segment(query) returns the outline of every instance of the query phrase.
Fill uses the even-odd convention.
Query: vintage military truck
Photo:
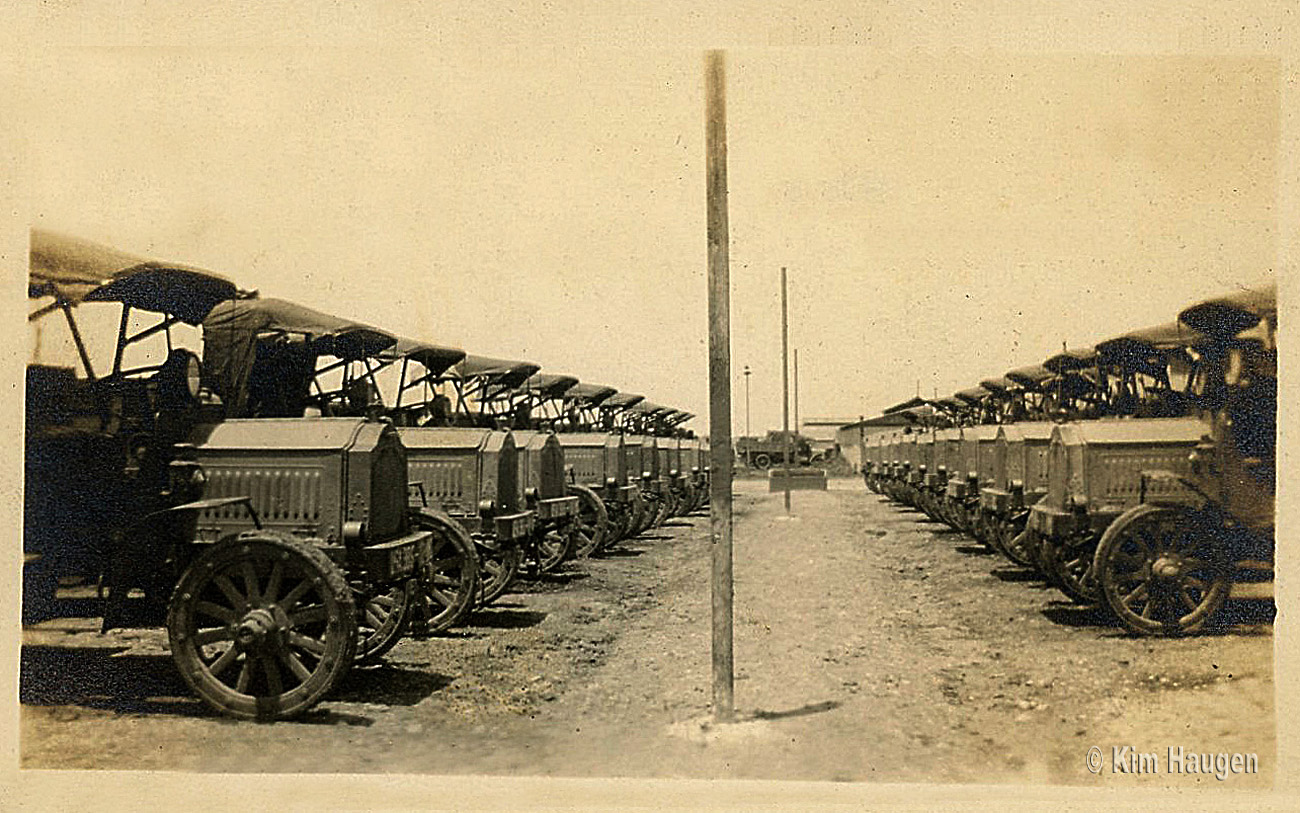
[[[707,505],[709,494],[709,475],[708,448],[702,439],[690,435],[678,438],[683,471],[688,472],[691,484],[692,499],[686,510],[688,514],[698,511]],[[686,412],[686,420],[695,417]]]
[[[639,470],[629,475],[624,437],[621,433],[601,431],[599,415],[600,404],[617,393],[615,388],[599,385],[578,383],[550,402],[556,421],[564,430],[558,437],[565,450],[565,463],[569,481],[588,490],[598,497],[606,513],[607,525],[601,545],[597,546],[598,527],[588,522],[579,555],[591,555],[633,535],[640,527],[647,506],[640,494]]]
[[[651,493],[658,495],[658,500],[655,504],[656,512],[650,527],[659,527],[674,513],[677,500],[672,474],[675,470],[667,442],[656,435],[653,416],[664,410],[662,406],[642,399],[626,409],[623,415],[624,430],[633,433],[633,437],[642,438],[642,459],[650,474],[650,480],[647,484]]]
[[[641,523],[631,534],[639,534],[658,524],[663,513],[663,503],[665,498],[659,476],[658,459],[654,451],[654,442],[649,435],[641,434],[630,427],[635,426],[633,417],[625,417],[631,408],[644,401],[644,396],[632,393],[619,392],[603,400],[599,407],[602,426],[612,431],[619,431],[624,437],[624,452],[629,480],[636,479],[640,487],[640,494],[645,505]]]
[[[438,590],[429,590],[429,630],[439,632],[458,623],[474,607],[489,604],[505,592],[517,574],[525,547],[534,541],[536,514],[527,508],[515,437],[509,430],[476,425],[489,422],[482,414],[476,414],[466,401],[487,385],[483,378],[509,376],[521,381],[537,371],[537,366],[522,362],[504,362],[461,353],[457,361],[447,349],[427,342],[404,338],[379,357],[386,364],[399,366],[395,394],[389,397],[387,411],[397,426],[411,462],[411,505],[429,508],[434,516],[447,518],[461,544],[475,551],[478,591],[470,600],[444,579]],[[457,396],[454,402],[445,392],[449,388]]]
[[[873,435],[862,438],[862,459],[861,470],[865,486],[873,493],[880,493],[879,478],[881,474],[880,467],[882,456],[879,435]]]
[[[33,230],[28,296],[40,303],[28,320],[62,314],[82,369],[39,361],[28,367],[26,487],[24,545],[30,561],[24,592],[37,604],[50,601],[46,592],[66,575],[101,578],[108,588],[104,626],[158,623],[164,607],[172,657],[186,683],[212,708],[238,718],[274,719],[294,716],[310,708],[338,684],[358,654],[382,650],[401,627],[381,618],[359,637],[358,614],[386,605],[382,597],[408,594],[430,560],[433,534],[420,528],[405,506],[405,455],[391,427],[361,419],[223,420],[228,407],[214,398],[206,335],[204,360],[179,345],[238,292],[231,281],[199,269],[138,258],[74,238]],[[79,322],[94,323],[91,308],[119,310],[111,369],[99,376]],[[48,347],[51,337],[41,329],[37,338]]]
[[[1190,501],[1193,493],[1176,479],[1146,482],[1141,473],[1149,469],[1164,469],[1183,476],[1190,472],[1189,456],[1202,436],[1201,423],[1195,418],[1133,419],[1107,418],[1054,425],[1048,452],[1048,481],[1045,495],[1031,508],[1027,531],[1032,535],[1027,543],[1036,548],[1039,567],[1073,600],[1090,604],[1101,598],[1089,571],[1100,537],[1113,520],[1130,508],[1149,499],[1181,503]]]
[[[1041,364],[1011,369],[996,386],[1003,386],[1005,407],[1003,413],[1007,420],[1001,426],[993,442],[993,450],[986,462],[989,469],[980,489],[980,510],[986,541],[1015,564],[1025,567],[1034,566],[1021,538],[1028,516],[1029,507],[1040,499],[1046,488],[1046,455],[1052,427],[1043,408],[1043,390],[1051,385],[1054,375]]]
[[[519,381],[492,378],[480,387],[481,412],[486,414],[509,415],[511,424],[518,428],[533,426],[541,427],[544,415],[533,418],[533,412],[539,405],[553,400],[577,382],[571,376],[545,378],[548,385],[545,392],[528,386],[529,378]],[[566,487],[567,495],[576,499],[577,511],[577,536],[571,549],[577,556],[586,556],[603,548],[610,539],[610,521],[608,509],[596,491],[584,484],[569,482]]]
[[[992,473],[987,485],[981,488],[981,511],[990,544],[1016,565],[1033,568],[1034,563],[1024,545],[1022,537],[1030,509],[1047,491],[1047,455],[1054,424],[1046,421],[1021,421],[999,427],[992,452]]]
[[[381,428],[384,446],[401,448],[401,470],[407,471],[406,448],[381,418],[374,371],[380,355],[396,345],[397,337],[379,329],[275,298],[231,299],[214,307],[203,321],[205,382],[222,399],[226,420],[199,444],[197,454],[215,494],[233,493],[244,487],[253,488],[253,505],[265,515],[282,517],[288,526],[307,529],[328,493],[316,490],[315,464],[299,468],[317,436],[323,450],[364,440]],[[366,596],[357,619],[362,633],[357,653],[362,660],[375,660],[392,647],[417,613],[427,616],[431,585],[453,581],[462,603],[470,601],[477,584],[477,564],[472,546],[465,546],[443,519],[421,510],[410,515],[410,523],[430,538],[430,551],[422,561],[420,578]],[[348,485],[347,499],[359,527],[347,526],[343,531],[367,537],[390,532],[378,529],[362,492]],[[388,482],[383,497],[388,510],[394,500],[406,506],[407,480]],[[209,523],[218,528],[230,519],[228,509],[201,513],[198,527],[201,534]]]
[[[1173,477],[1147,485],[1142,473],[1149,468],[1185,473],[1188,456],[1202,435],[1198,419],[1177,416],[1190,401],[1173,390],[1168,373],[1171,364],[1189,362],[1189,345],[1200,340],[1189,330],[1166,324],[1099,343],[1090,353],[1082,351],[1050,358],[1044,365],[1064,375],[1080,368],[1085,361],[1095,388],[1087,399],[1088,411],[1109,417],[1063,424],[1055,428],[1048,450],[1048,481],[1045,495],[1032,510],[1026,540],[1031,552],[1036,545],[1038,563],[1073,600],[1092,603],[1100,598],[1091,568],[1100,538],[1115,517],[1149,497],[1185,505],[1193,495]],[[1138,416],[1172,414],[1172,418],[1150,418]]]
[[[692,470],[697,459],[693,452],[693,446],[680,426],[693,417],[691,413],[671,408],[665,408],[653,416],[653,428],[656,435],[662,440],[670,463],[669,474],[674,503],[670,516],[685,516],[693,510],[697,499],[697,473]]]
[[[948,472],[943,513],[962,531],[978,538],[980,530],[979,521],[980,452],[991,449],[991,443],[997,432],[996,424],[986,423],[994,413],[992,393],[982,386],[958,392],[953,397],[967,404],[966,425],[960,427],[960,440],[957,454],[948,457],[951,467]]]
[[[526,505],[536,514],[536,525],[531,543],[526,549],[536,572],[551,572],[590,539],[591,529],[581,524],[580,503],[584,496],[590,499],[595,495],[572,496],[566,476],[566,451],[553,430],[544,427],[533,415],[542,403],[561,396],[579,381],[571,376],[535,373],[517,387],[500,386],[485,395],[492,401],[504,404],[513,420],[513,432],[519,452],[519,477],[525,491]]]
[[[737,457],[747,466],[764,470],[778,464],[783,464],[787,452],[786,445],[786,434],[780,430],[772,430],[762,437],[752,437],[746,436],[735,439],[734,448]],[[789,432],[790,455],[793,465],[804,466],[809,464],[812,454],[811,443],[809,439],[795,432]]]
[[[1276,289],[1271,287],[1243,292],[1193,305],[1180,313],[1180,324],[1200,335],[1193,347],[1199,360],[1190,392],[1202,416],[1202,432],[1186,468],[1161,469],[1155,460],[1141,473],[1139,500],[1108,525],[1097,547],[1091,568],[1105,603],[1132,633],[1168,636],[1200,630],[1217,615],[1236,581],[1272,575],[1275,543],[1277,349],[1276,344]],[[1172,481],[1193,495],[1191,499],[1164,500],[1160,484]]]

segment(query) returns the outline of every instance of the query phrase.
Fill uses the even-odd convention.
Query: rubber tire
[[[1112,522],[1103,535],[1096,552],[1094,569],[1101,593],[1107,605],[1128,630],[1137,634],[1174,636],[1197,632],[1218,612],[1230,593],[1232,581],[1228,554],[1224,546],[1206,529],[1197,529],[1196,514],[1190,509],[1181,507],[1164,507],[1146,504],[1133,507]],[[1204,576],[1208,578],[1208,589],[1204,589],[1191,611],[1175,619],[1144,618],[1141,613],[1153,605],[1149,600],[1143,610],[1135,612],[1124,600],[1132,593],[1115,569],[1120,557],[1126,555],[1143,560],[1142,570],[1149,571],[1157,553],[1148,546],[1145,557],[1131,545],[1135,529],[1161,525],[1171,526],[1180,530],[1182,536],[1191,535],[1198,539],[1198,544],[1206,546],[1204,558],[1206,563]],[[1145,581],[1150,595],[1151,579],[1148,575]],[[1157,540],[1162,541],[1167,535],[1162,534]]]
[[[580,527],[575,545],[574,558],[587,558],[601,549],[609,529],[609,517],[603,502],[593,490],[586,486],[571,484],[568,487],[570,496],[577,496],[579,500],[579,518]]]
[[[631,525],[633,512],[626,504],[605,504],[610,523],[602,551],[608,550],[612,548],[628,536]]]
[[[224,539],[197,556],[180,577],[168,605],[167,629],[172,657],[186,683],[206,704],[225,715],[246,720],[274,720],[291,718],[306,712],[337,686],[353,664],[358,640],[354,598],[341,569],[312,544],[262,530]],[[298,642],[296,651],[284,646],[308,674],[294,687],[274,693],[267,684],[268,666],[256,681],[269,691],[260,695],[248,693],[223,681],[212,668],[225,661],[219,672],[226,673],[242,658],[233,641],[233,624],[266,606],[277,621],[300,607],[298,592],[317,594],[323,618],[277,627],[270,640],[297,630],[301,640],[315,641],[309,649]],[[219,656],[205,659],[195,641],[222,628],[212,624],[201,631],[196,621],[200,615],[217,620],[216,608],[229,613],[224,627],[232,634],[230,646]],[[220,575],[238,593],[230,576],[239,573],[238,581],[245,581],[243,564],[270,563],[267,574],[254,572],[255,585],[240,594],[246,605],[237,608],[215,580]],[[286,570],[299,582],[282,596],[278,587],[269,603],[264,596],[278,565],[282,589]],[[252,659],[243,654],[242,676]],[[279,664],[275,664],[277,681],[282,680]],[[301,661],[305,653],[312,668]],[[303,635],[309,629],[316,637]],[[259,664],[272,660],[259,658]]]
[[[624,539],[630,539],[640,534],[644,529],[646,521],[646,516],[649,512],[649,508],[648,503],[644,496],[638,492],[633,506],[632,515]]]
[[[536,542],[538,572],[544,574],[553,572],[564,562],[571,558],[574,545],[574,536],[573,532],[552,530],[544,532],[543,539],[551,541],[548,547],[543,541]]]
[[[644,507],[641,520],[637,532],[638,535],[643,534],[652,528],[656,519],[660,509],[659,505],[660,501],[657,496],[651,497],[642,495]]]
[[[478,599],[478,608],[484,608],[490,605],[503,595],[515,582],[524,558],[524,552],[518,544],[511,544],[494,551],[480,545],[478,549],[480,582],[480,593]]]
[[[1001,519],[994,532],[999,538],[1000,547],[1005,557],[1012,563],[1020,567],[1028,569],[1037,569],[1032,559],[1032,555],[1026,545],[1025,531],[1022,524],[1010,519]]]
[[[663,493],[651,527],[656,529],[662,526],[673,514],[675,506],[675,498],[671,490]]]
[[[474,542],[466,530],[449,516],[422,509],[413,512],[412,522],[418,529],[434,531],[436,537],[433,543],[433,560],[417,582],[426,616],[422,625],[423,631],[432,634],[440,633],[462,622],[472,609],[479,589],[480,563]]]
[[[397,644],[407,629],[417,589],[415,580],[408,580],[400,585],[390,585],[382,592],[363,591],[359,596],[358,629],[358,640],[356,658],[357,664],[370,664],[378,661]]]
[[[1056,586],[1075,603],[1087,606],[1102,603],[1102,596],[1093,576],[1092,566],[1097,548],[1096,543],[1086,542],[1081,545],[1053,545],[1049,547],[1050,562]],[[1079,572],[1081,566],[1084,572]]]

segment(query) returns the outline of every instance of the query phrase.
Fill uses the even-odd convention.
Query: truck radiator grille
[[[314,524],[320,520],[321,496],[321,470],[314,468],[252,468],[213,466],[209,464],[204,469],[208,482],[205,496],[214,498],[248,496],[259,516],[268,522]],[[247,511],[240,504],[202,511],[200,519],[212,521],[238,521],[247,519]]]
[[[422,481],[426,494],[433,505],[441,501],[460,502],[466,500],[472,487],[471,479],[466,476],[465,461],[451,460],[418,460],[409,455],[409,476],[412,481]]]

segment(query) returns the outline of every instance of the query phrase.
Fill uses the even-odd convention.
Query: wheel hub
[[[1158,578],[1166,580],[1174,580],[1181,576],[1183,569],[1183,563],[1180,558],[1176,556],[1162,555],[1156,559],[1152,567],[1152,573]]]
[[[243,650],[264,650],[278,644],[284,626],[279,623],[275,613],[266,609],[259,608],[251,610],[244,615],[236,629],[234,643]]]

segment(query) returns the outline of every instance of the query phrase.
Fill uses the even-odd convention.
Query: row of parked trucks
[[[912,425],[863,442],[865,485],[985,543],[1019,567],[1034,569],[1076,602],[1107,607],[1130,632],[1169,636],[1201,630],[1219,612],[1235,584],[1268,582],[1273,572],[1277,389],[1276,288],[1243,291],[1191,305],[1174,322],[1128,333],[1086,348],[1068,349],[1036,365],[1017,369],[946,398],[907,401],[886,411],[905,415]]]
[[[38,360],[27,365],[23,598],[26,621],[54,613],[58,586],[79,582],[97,585],[105,628],[165,624],[173,660],[191,689],[215,710],[242,719],[278,719],[300,714],[329,694],[352,665],[381,658],[404,635],[444,631],[502,594],[521,571],[548,572],[573,557],[589,556],[706,503],[708,444],[680,428],[691,414],[649,403],[643,397],[541,371],[538,364],[481,357],[241,290],[229,279],[205,270],[141,258],[68,236],[32,230],[29,277],[29,322],[36,334]],[[75,354],[75,365],[39,361],[57,333]],[[88,333],[95,324],[117,327],[113,341]],[[111,347],[111,366],[97,364],[93,350]]]

